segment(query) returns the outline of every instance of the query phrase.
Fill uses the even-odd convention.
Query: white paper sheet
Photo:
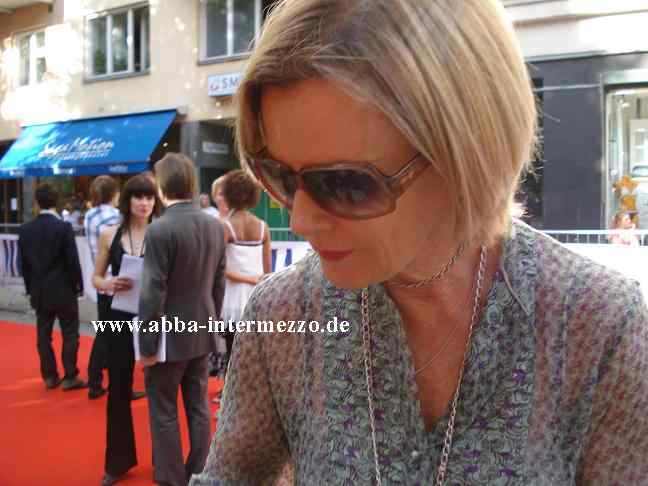
[[[114,295],[111,307],[114,309],[135,314],[139,312],[138,308],[141,286],[141,282],[143,266],[143,258],[124,254],[122,258],[120,269],[119,276],[130,278],[133,282],[133,286],[130,290],[117,292]]]
[[[158,344],[158,348],[156,356],[158,362],[166,362],[166,334],[161,328],[160,330],[161,336]],[[139,340],[139,332],[140,334],[139,326],[135,325],[133,327],[133,341],[135,360],[139,361],[141,358]],[[138,318],[137,316],[133,318],[133,322],[137,324]],[[148,330],[146,327],[143,328]]]

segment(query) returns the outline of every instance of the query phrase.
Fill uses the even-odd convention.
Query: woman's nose
[[[313,199],[302,189],[297,189],[293,201],[291,212],[291,216],[290,225],[293,232],[305,238],[324,231],[330,230],[334,224],[331,216],[317,205]]]

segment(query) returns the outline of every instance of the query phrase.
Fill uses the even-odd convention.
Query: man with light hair
[[[211,205],[211,202],[208,194],[202,193],[199,197],[199,201],[201,210],[207,214],[214,217],[218,218],[219,214],[218,210]]]
[[[226,175],[222,175],[213,181],[211,188],[211,197],[218,209],[219,217],[223,219],[227,218],[229,214],[229,208],[221,192],[222,186]]]

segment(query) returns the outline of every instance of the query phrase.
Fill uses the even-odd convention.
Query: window
[[[617,211],[631,211],[633,219],[639,229],[648,229],[648,88],[643,87],[631,88],[622,88],[606,94],[606,134],[607,170],[606,193],[606,224],[610,224]],[[629,179],[636,184],[634,191],[627,186]]]
[[[89,43],[88,76],[92,78],[113,75],[137,73],[146,71],[150,68],[149,45],[149,6],[141,6],[106,13],[88,18],[87,24]]]
[[[201,58],[206,59],[221,58],[246,54],[250,51],[252,43],[258,34],[260,29],[262,12],[261,6],[262,0],[201,0],[201,23],[202,41]]]
[[[45,45],[45,31],[39,31],[23,35],[17,38],[17,46],[19,54],[19,75],[18,82],[19,86],[24,86],[42,82],[46,70]]]

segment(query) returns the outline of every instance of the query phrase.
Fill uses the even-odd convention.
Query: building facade
[[[165,110],[174,112],[173,120],[150,153],[142,155],[148,161],[158,160],[166,151],[181,151],[195,160],[201,191],[206,193],[213,179],[238,165],[233,145],[231,125],[235,115],[231,100],[242,74],[252,41],[258,35],[272,0],[150,0],[141,2],[125,0],[0,0],[0,158],[29,126],[72,120],[79,123],[77,130],[85,130],[84,122],[117,116],[126,128],[134,116]],[[648,1],[639,0],[501,0],[513,22],[527,60],[539,102],[541,135],[532,175],[527,175],[521,191],[531,224],[550,229],[606,228],[617,211],[630,208],[640,228],[648,228],[648,35]],[[36,177],[0,178],[0,223],[18,223],[28,218],[33,208],[31,200]],[[66,194],[86,194],[93,174],[67,177],[61,173],[51,180]],[[259,213],[275,227],[287,227],[287,215],[265,198]]]
[[[207,192],[214,178],[239,165],[234,153],[231,125],[234,115],[231,98],[240,79],[251,44],[259,32],[270,2],[266,0],[154,0],[139,2],[124,0],[52,0],[48,2],[0,0],[0,155],[30,126],[68,121],[78,122],[75,131],[87,130],[91,137],[95,120],[116,117],[121,124],[119,130],[127,130],[132,116],[161,111],[174,111],[175,117],[147,158],[154,162],[168,151],[180,151],[195,160],[201,191]],[[0,221],[19,222],[28,218],[32,207],[31,194],[35,180],[28,173],[24,176],[2,180],[4,206],[0,209]],[[61,169],[52,181],[66,193],[87,194],[90,178],[102,170],[98,169],[90,174],[66,177]],[[131,167],[117,162],[113,167],[122,167],[127,174]]]
[[[620,210],[631,210],[639,227],[648,230],[648,103],[648,2],[640,0],[503,0],[513,21],[530,69],[540,108],[541,135],[537,159],[534,163],[536,176],[528,176],[524,186],[532,224],[549,229],[583,229],[608,228],[615,213]]]

